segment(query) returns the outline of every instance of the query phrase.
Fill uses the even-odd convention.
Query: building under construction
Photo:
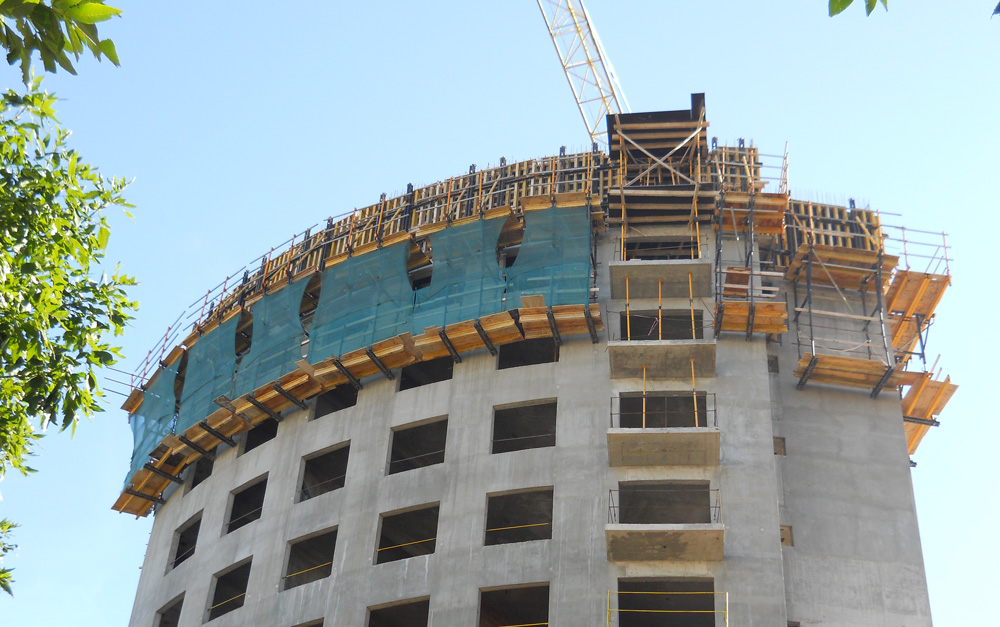
[[[689,110],[607,116],[607,148],[470,171],[377,203],[302,234],[212,291],[192,308],[186,336],[169,331],[147,359],[125,405],[136,440],[131,469],[114,509],[138,516],[156,513],[131,620],[132,627],[230,625],[411,627],[871,625],[930,626],[931,619],[910,474],[912,455],[956,389],[927,353],[927,332],[950,278],[945,236],[884,225],[875,210],[794,200],[787,189],[787,155],[763,156],[753,144],[720,145],[709,135],[703,95],[695,94]]]

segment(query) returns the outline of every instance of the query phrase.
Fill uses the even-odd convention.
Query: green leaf
[[[99,229],[98,236],[98,246],[102,251],[106,248],[108,240],[110,234],[110,230],[106,226],[102,225]]]
[[[843,11],[852,4],[853,0],[829,0],[829,16],[835,16]]]
[[[106,39],[99,42],[98,46],[107,58],[116,66],[120,66],[119,60],[114,43],[110,39]]]
[[[110,18],[121,14],[122,10],[105,5],[100,2],[89,2],[82,3],[65,11],[65,17],[74,21],[88,24],[92,24],[110,19]]]
[[[877,0],[866,0],[866,15],[870,15],[875,8],[877,4]]]

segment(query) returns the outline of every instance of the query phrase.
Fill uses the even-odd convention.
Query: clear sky
[[[116,42],[123,67],[81,60],[78,75],[47,78],[46,86],[63,98],[58,116],[74,133],[71,144],[106,173],[136,179],[127,191],[135,219],[114,211],[109,259],[138,277],[141,310],[123,342],[130,371],[182,310],[243,265],[306,227],[406,189],[498,162],[585,149],[588,140],[537,7],[531,0],[496,2],[130,2],[119,0],[125,16],[101,27]],[[662,2],[587,0],[587,6],[634,111],[688,108],[691,92],[706,92],[709,135],[731,144],[741,137],[752,139],[767,153],[779,153],[789,143],[793,197],[844,202],[850,196],[887,214],[885,222],[949,232],[954,279],[931,330],[929,352],[961,388],[917,453],[913,476],[934,618],[938,625],[984,624],[988,601],[1000,587],[997,523],[1000,518],[994,443],[1000,441],[988,376],[993,323],[987,254],[997,240],[992,223],[979,221],[997,209],[993,186],[1000,146],[997,110],[1000,19],[991,20],[992,0],[894,2],[865,19],[861,5],[831,20],[821,0]],[[6,559],[16,578],[14,599],[0,595],[0,622],[5,625],[125,625],[129,616],[152,519],[136,520],[111,510],[129,465],[131,438],[119,397],[111,394],[104,414],[68,433],[45,436],[30,479],[9,475],[1,486],[0,514],[22,523],[14,538],[21,547]],[[0,68],[4,86],[19,87],[18,68]]]

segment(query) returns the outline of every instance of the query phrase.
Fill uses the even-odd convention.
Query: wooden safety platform
[[[812,285],[835,286],[840,288],[860,290],[872,288],[876,279],[877,270],[881,269],[882,285],[883,292],[887,289],[892,272],[899,262],[897,256],[883,254],[879,265],[879,252],[833,246],[814,245],[810,253],[810,244],[802,244],[798,248],[787,268],[784,278],[792,282],[805,283],[807,276],[807,265],[812,258]]]
[[[789,198],[787,194],[770,193],[758,193],[753,196],[754,209],[753,214],[754,233],[758,235],[768,235],[777,236],[784,234],[786,213],[789,203]],[[735,232],[744,233],[748,231],[750,194],[746,192],[726,191],[724,197],[724,204],[720,209],[720,216],[719,223],[723,232]]]
[[[806,352],[799,360],[794,376],[799,378],[798,388],[802,389],[807,382],[819,383],[870,390],[873,397],[883,390],[894,389],[902,383],[904,374],[894,366],[890,366],[881,361],[821,354],[815,355]]]
[[[913,353],[914,349],[950,282],[950,275],[920,273],[909,270],[896,270],[885,297],[888,319],[895,322],[892,329],[892,344],[898,356],[905,363]]]
[[[946,377],[943,381],[934,380],[931,373],[906,372],[903,385],[910,385],[902,400],[902,410],[909,455],[914,454],[923,438],[933,426],[938,426],[937,417],[957,390],[959,386],[950,382],[950,377]]]
[[[316,364],[300,362],[297,369],[237,399],[220,399],[223,406],[184,433],[166,436],[151,454],[154,459],[148,466],[137,471],[131,480],[131,487],[123,491],[111,509],[138,516],[146,516],[154,504],[162,501],[162,494],[171,482],[176,482],[181,471],[206,453],[210,455],[222,440],[218,437],[232,438],[299,402],[303,402],[340,385],[358,383],[365,377],[426,360],[487,348],[487,341],[494,347],[529,339],[586,334],[596,343],[598,332],[604,329],[598,304],[545,307],[541,297],[531,297],[530,306],[482,317],[477,330],[475,320],[456,323],[445,328],[431,327],[418,336],[403,334]],[[141,403],[132,394],[125,403],[133,413]],[[286,395],[275,387],[275,382]]]
[[[715,304],[715,326],[716,336],[720,332],[734,332],[774,334],[788,332],[788,319],[787,306],[785,302],[766,301],[756,301],[752,304],[746,300],[725,300]]]

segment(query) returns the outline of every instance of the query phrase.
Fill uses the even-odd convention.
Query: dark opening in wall
[[[715,616],[716,606],[714,591],[714,582],[710,579],[693,578],[689,579],[658,578],[654,579],[618,579],[617,615],[619,627],[659,627],[667,623],[672,627],[714,627],[718,624]],[[664,617],[669,617],[669,623],[665,622]]]
[[[349,443],[343,443],[337,445],[331,450],[314,454],[305,458],[300,494],[300,501],[304,501],[309,499],[344,487],[350,449]]]
[[[196,461],[190,474],[191,478],[190,489],[194,488],[207,479],[211,475],[214,465],[214,460],[206,457],[201,457]]]
[[[232,503],[226,529],[227,534],[260,518],[267,484],[267,475],[233,493]]]
[[[690,482],[631,482],[619,484],[619,522],[623,524],[699,524],[712,522],[712,513],[711,494],[708,481],[694,481]]]
[[[375,564],[380,564],[421,555],[433,554],[435,550],[439,509],[439,504],[435,504],[395,514],[382,514],[381,519],[379,543],[376,552]]]
[[[400,391],[451,379],[453,375],[454,360],[448,356],[417,363],[402,368],[400,378]]]
[[[429,612],[429,599],[423,599],[398,603],[387,606],[375,608],[369,608],[369,615],[367,627],[427,627]]]
[[[690,392],[650,392],[645,395],[645,428],[666,428],[705,427],[708,407],[706,392],[697,392],[697,415],[696,410],[695,396]],[[643,395],[639,393],[623,393],[620,399],[620,428],[643,428]]]
[[[321,274],[316,272],[309,280],[305,288],[300,306],[299,317],[304,332],[308,334],[318,304],[321,291]]]
[[[271,418],[267,418],[252,428],[246,435],[243,453],[247,453],[276,437],[279,423]]]
[[[498,370],[545,363],[554,363],[558,361],[559,351],[553,338],[536,338],[499,346]]]
[[[208,613],[208,620],[212,620],[243,606],[245,599],[251,567],[251,559],[244,563],[236,566],[227,571],[216,575],[214,591]]]
[[[178,597],[159,610],[156,615],[155,627],[178,627],[180,615],[183,603],[183,594]]]
[[[555,446],[555,438],[557,405],[556,401],[545,401],[537,403],[494,409],[493,435],[491,453],[501,453],[520,450]]]
[[[524,231],[524,223],[519,219],[513,215],[508,217],[501,231],[497,244],[497,255],[498,263],[501,268],[509,268],[514,264],[523,241]]]
[[[698,258],[697,243],[689,238],[665,238],[661,239],[639,241],[633,240],[627,240],[625,246],[625,259],[630,260],[646,260],[659,261],[663,260],[692,259]]]
[[[778,436],[773,436],[774,454],[777,455],[782,456],[786,455],[786,441],[784,437]]]
[[[488,496],[485,545],[493,545],[547,539],[552,537],[553,488],[548,488]]]
[[[549,584],[542,584],[480,591],[480,604],[479,627],[491,627],[511,625],[548,625],[549,601]]]
[[[408,277],[411,287],[414,291],[428,287],[431,282],[433,266],[432,263],[432,250],[430,240],[425,237],[411,244],[410,252],[407,263],[407,271]]]
[[[187,521],[176,530],[174,536],[174,545],[173,557],[170,565],[170,569],[175,568],[184,561],[194,554],[202,516],[202,512],[198,512],[196,515]]]
[[[344,384],[336,387],[318,396],[316,401],[314,417],[319,418],[327,415],[356,405],[358,400],[358,390],[351,385]]]
[[[624,311],[620,313],[620,328],[621,338],[632,341],[704,339],[703,310],[697,308],[694,312],[694,337],[692,337],[692,322],[690,310],[663,310],[662,312],[662,337],[659,328],[661,317],[656,310],[642,311],[632,310],[628,316]]]
[[[337,529],[324,532],[291,542],[288,561],[283,579],[282,591],[325,578],[331,574],[333,558],[336,545]]]
[[[253,319],[252,312],[247,309],[243,309],[240,315],[235,334],[235,353],[238,360],[250,350],[252,344],[253,332]]]
[[[392,474],[423,467],[443,463],[445,452],[447,429],[448,422],[446,418],[414,426],[404,426],[392,431],[391,451],[387,474]]]

